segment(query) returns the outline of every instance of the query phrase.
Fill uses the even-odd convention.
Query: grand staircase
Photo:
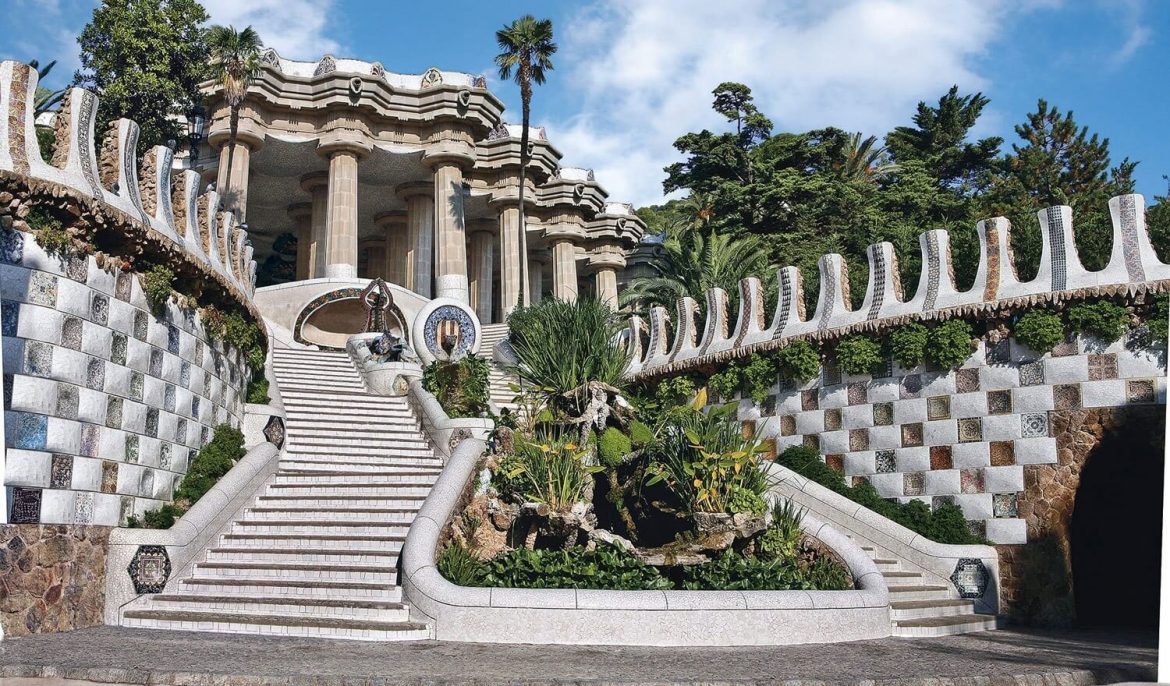
[[[519,405],[515,401],[517,393],[511,389],[511,385],[517,382],[516,377],[505,372],[492,358],[492,352],[497,344],[508,335],[507,323],[481,325],[481,333],[482,337],[479,355],[489,361],[489,401],[500,409],[507,408],[514,412],[519,409]]]
[[[385,641],[430,638],[427,626],[411,622],[396,583],[398,556],[407,531],[441,469],[405,399],[367,395],[358,374],[344,353],[307,350],[273,349],[273,367],[287,413],[287,447],[276,473],[187,575],[162,594],[150,596],[146,607],[124,612],[126,626]]]

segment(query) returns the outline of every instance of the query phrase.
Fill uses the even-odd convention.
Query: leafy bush
[[[743,557],[728,549],[721,556],[710,563],[686,567],[683,572],[683,588],[687,590],[845,590],[853,585],[848,573],[830,558],[820,558],[815,578],[794,559],[765,559],[758,557]],[[828,566],[836,567],[840,570],[835,575],[826,572]]]
[[[649,426],[642,422],[634,419],[630,424],[630,438],[633,446],[639,448],[644,447],[652,443],[655,439],[653,430]]]
[[[181,516],[184,511],[171,504],[167,504],[158,508],[145,511],[141,519],[136,515],[131,515],[127,518],[126,527],[131,528],[164,529],[169,529],[174,523],[176,518]]]
[[[622,458],[633,450],[631,439],[614,427],[607,427],[598,439],[598,454],[600,463],[608,467],[615,467],[621,464]]]
[[[579,449],[577,445],[563,438],[536,442],[517,436],[514,459],[507,462],[507,471],[503,475],[505,480],[514,482],[504,487],[519,494],[527,501],[547,504],[551,508],[558,511],[566,511],[583,499],[586,486],[592,483],[591,475],[604,467],[586,465],[584,459],[589,451]]]
[[[1160,294],[1153,298],[1147,320],[1147,327],[1153,340],[1166,341],[1170,335],[1170,295]]]
[[[41,205],[34,205],[30,210],[25,220],[30,228],[34,231],[37,243],[47,254],[63,256],[73,253],[73,239],[60,220]]]
[[[40,152],[43,160],[48,161],[52,159],[56,146],[56,140],[54,131],[51,127],[41,126],[36,126],[36,136]]]
[[[174,291],[175,275],[171,269],[163,265],[156,265],[139,275],[143,291],[150,307],[156,314],[160,313]]]
[[[1129,315],[1127,309],[1107,301],[1100,301],[1093,303],[1080,303],[1069,308],[1067,312],[1067,319],[1072,328],[1078,332],[1092,335],[1105,343],[1111,343],[1121,338],[1126,332],[1129,322]]]
[[[920,364],[925,360],[926,350],[928,344],[929,332],[925,326],[917,322],[909,322],[894,330],[889,337],[889,347],[892,357],[904,368],[912,368]]]
[[[972,534],[960,509],[952,504],[942,504],[933,511],[921,501],[914,500],[905,505],[882,498],[870,483],[864,482],[853,487],[847,486],[841,474],[826,465],[815,450],[801,446],[794,446],[785,450],[777,457],[776,462],[829,489],[915,532],[941,543],[960,544],[983,543],[981,539]]]
[[[929,331],[927,353],[927,359],[944,368],[956,368],[969,358],[975,348],[975,341],[972,335],[972,326],[967,322],[960,319],[953,319],[940,324]]]
[[[441,575],[454,584],[461,586],[480,586],[487,572],[487,566],[477,558],[473,552],[464,546],[452,541],[442,552],[436,561],[436,565]]]
[[[788,376],[802,383],[806,383],[816,377],[820,370],[821,366],[820,356],[815,349],[807,340],[797,340],[790,343],[776,353],[776,357],[779,369]]]
[[[470,353],[456,362],[434,361],[424,369],[422,380],[425,389],[434,395],[451,418],[484,416],[489,411],[489,373],[487,360]]]
[[[777,501],[772,507],[772,522],[756,541],[756,555],[764,559],[780,559],[795,558],[802,536],[801,523],[805,512],[790,501]]]
[[[730,494],[727,504],[727,512],[734,514],[749,514],[759,516],[764,514],[767,509],[767,503],[759,494],[749,489],[734,485],[730,490]]]
[[[216,341],[222,339],[226,325],[226,317],[223,312],[213,305],[209,305],[200,311],[201,318],[206,337],[211,341]]]
[[[688,402],[695,396],[698,386],[691,375],[683,374],[662,379],[654,390],[654,399],[660,407],[671,407]]]
[[[709,388],[720,398],[724,400],[731,400],[739,390],[742,383],[742,379],[740,375],[738,366],[732,363],[725,366],[723,370],[714,374],[709,378],[708,383]]]
[[[883,362],[881,345],[870,337],[865,335],[855,334],[843,338],[838,344],[836,349],[837,363],[840,369],[848,374],[857,375],[870,373]]]
[[[1065,338],[1064,327],[1058,315],[1039,310],[1033,310],[1022,315],[1015,324],[1013,334],[1018,341],[1034,351],[1044,353],[1049,351]]]
[[[487,563],[487,572],[481,582],[482,586],[510,588],[560,588],[618,590],[665,590],[674,588],[673,583],[653,567],[646,565],[629,553],[615,546],[601,545],[591,552],[580,546],[559,550],[517,548],[501,554]]]
[[[247,389],[246,402],[254,404],[266,404],[270,402],[269,391],[269,381],[262,375],[257,375],[249,384]]]
[[[771,357],[759,354],[753,354],[739,364],[741,383],[755,403],[763,403],[772,387],[776,385],[776,369],[775,362]]]
[[[239,459],[245,455],[244,438],[241,431],[226,424],[221,424],[215,427],[211,440],[200,449],[188,467],[187,473],[175,494],[175,500],[188,500],[192,505],[211,489],[219,479],[229,471]]]

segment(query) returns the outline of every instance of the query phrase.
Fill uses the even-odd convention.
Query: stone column
[[[596,296],[600,301],[607,304],[612,309],[616,310],[618,306],[617,277],[617,271],[625,268],[626,262],[624,253],[620,245],[616,243],[604,242],[590,246],[589,252],[588,267],[594,272]]]
[[[406,211],[389,211],[375,216],[375,224],[384,231],[386,248],[384,272],[386,281],[395,284],[406,287],[407,283],[406,276],[407,271],[406,262],[409,251],[409,246]]]
[[[608,305],[612,310],[616,310],[618,306],[617,279],[615,270],[607,267],[598,270],[595,274],[595,285],[597,297],[600,301]]]
[[[381,278],[385,279],[386,255],[386,244],[383,238],[370,238],[359,241],[359,251],[358,260],[359,268],[358,273],[359,277],[372,279]],[[363,273],[360,268],[363,255],[365,259],[365,272]]]
[[[325,261],[327,236],[328,184],[328,174],[324,172],[312,172],[301,177],[301,188],[311,194],[310,238],[307,248],[310,262],[308,278],[323,278],[325,274]]]
[[[435,235],[435,273],[436,297],[449,297],[464,303],[469,302],[464,205],[463,173],[460,164],[454,160],[444,157],[436,160],[433,164]]]
[[[404,286],[427,298],[432,298],[432,280],[434,219],[433,184],[426,182],[414,182],[400,185],[397,189],[397,193],[406,203],[408,246],[405,261],[406,276]]]
[[[522,244],[520,240],[520,218],[518,205],[503,205],[499,211],[499,237],[500,259],[501,302],[504,318],[517,306],[518,298],[523,297],[522,305],[530,302],[528,283],[522,283],[523,270],[521,268],[522,261],[526,259],[526,255],[522,254]],[[528,272],[529,280],[532,274]]]
[[[339,150],[329,156],[328,236],[326,251],[326,276],[330,278],[356,278],[358,230],[357,191],[358,156],[351,150]]]
[[[493,304],[492,294],[494,270],[494,243],[495,237],[491,231],[481,229],[471,233],[469,255],[469,276],[470,304],[483,324],[492,322]]]
[[[552,250],[553,282],[553,295],[558,299],[573,302],[577,299],[578,289],[575,247],[571,241],[562,239],[553,241]]]
[[[227,143],[227,136],[223,136],[217,175],[216,189],[219,194],[222,209],[235,212],[239,222],[244,223],[246,219],[250,164],[250,155],[259,150],[263,143],[263,138],[254,134],[242,131],[238,133],[234,153],[231,146]],[[229,173],[228,157],[231,157],[231,168]]]
[[[289,216],[293,219],[295,227],[295,234],[297,241],[296,264],[296,281],[311,279],[313,258],[312,223],[312,203],[303,202],[290,205],[288,209]]]
[[[530,290],[529,295],[529,302],[533,305],[538,304],[543,299],[543,290],[544,262],[530,257],[528,261],[529,286]]]

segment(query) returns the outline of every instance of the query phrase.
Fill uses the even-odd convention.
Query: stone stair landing
[[[369,395],[345,353],[306,350],[274,349],[273,368],[286,409],[287,443],[276,473],[238,517],[205,552],[190,574],[139,608],[124,612],[126,626],[154,628],[383,641],[429,639],[429,627],[411,621],[397,581],[398,556],[407,531],[442,468],[420,430],[406,399]]]

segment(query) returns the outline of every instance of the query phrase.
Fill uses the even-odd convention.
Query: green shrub
[[[889,347],[891,355],[903,368],[910,369],[922,363],[925,359],[929,335],[928,329],[919,322],[909,322],[894,330],[889,337]]]
[[[36,136],[41,156],[46,163],[52,159],[56,146],[56,138],[53,128],[44,126],[36,126]]]
[[[983,543],[981,539],[972,534],[960,509],[953,504],[942,504],[933,511],[923,502],[915,500],[902,504],[882,498],[870,483],[864,482],[852,487],[846,485],[841,474],[826,465],[815,451],[803,446],[792,446],[777,456],[776,462],[829,489],[923,536],[942,543],[955,544]]]
[[[850,571],[835,560],[821,555],[803,569],[805,580],[810,588],[820,590],[847,590],[853,588],[854,582]]]
[[[1067,312],[1067,318],[1070,325],[1076,332],[1092,335],[1104,343],[1111,343],[1121,338],[1126,332],[1129,322],[1129,315],[1127,309],[1107,301],[1100,301],[1093,303],[1080,303],[1069,308]]]
[[[591,552],[580,546],[558,550],[518,548],[501,554],[487,563],[487,571],[481,582],[482,586],[509,588],[560,588],[614,590],[665,590],[674,588],[673,583],[653,567],[646,565],[629,553],[615,546],[601,545]]]
[[[634,419],[630,424],[630,438],[633,446],[637,448],[643,448],[654,442],[654,432],[649,426],[642,422]]]
[[[775,353],[779,369],[793,379],[801,383],[805,383],[816,377],[820,370],[821,366],[820,356],[815,349],[807,340],[795,340]]]
[[[27,225],[34,231],[37,244],[47,253],[51,255],[65,256],[73,253],[73,241],[71,236],[60,220],[48,211],[44,206],[34,205],[30,210],[26,218]]]
[[[245,454],[243,433],[227,424],[222,424],[215,427],[211,440],[200,449],[192,461],[184,478],[175,494],[175,500],[188,500],[192,505],[211,489],[219,479],[229,471]]]
[[[614,427],[607,427],[598,440],[598,450],[599,462],[608,467],[615,467],[621,464],[622,458],[634,449],[630,438]]]
[[[736,364],[732,363],[725,366],[723,370],[714,374],[709,378],[708,383],[709,388],[720,398],[724,400],[728,400],[732,399],[741,387],[742,381],[739,368]]]
[[[969,358],[976,346],[972,333],[972,326],[967,322],[960,319],[953,319],[940,324],[929,331],[927,353],[927,359],[944,368],[951,368],[958,367]]]
[[[456,362],[434,361],[424,369],[422,381],[425,389],[434,395],[449,416],[453,418],[485,416],[489,409],[489,373],[487,360],[470,353]]]
[[[222,339],[226,325],[226,318],[223,312],[213,305],[209,305],[200,311],[201,318],[205,334],[208,340],[213,342]]]
[[[847,374],[858,375],[871,373],[883,362],[881,345],[869,336],[857,334],[844,337],[838,344],[836,350],[836,356],[838,367]]]
[[[654,399],[657,405],[662,408],[672,407],[686,403],[695,396],[698,387],[693,376],[685,374],[679,375],[662,379],[654,389]]]
[[[164,529],[169,529],[174,523],[177,517],[181,516],[184,511],[171,504],[167,504],[158,508],[145,511],[141,520],[135,515],[131,515],[127,518],[126,527],[131,528]]]
[[[763,515],[767,509],[767,505],[762,496],[751,490],[735,485],[731,490],[727,505],[727,511],[732,514],[749,514],[759,516]]]
[[[257,375],[249,384],[247,389],[246,402],[254,404],[266,404],[270,402],[269,391],[269,381],[262,375]]]
[[[1160,294],[1153,298],[1147,320],[1147,327],[1153,340],[1166,341],[1170,334],[1170,299],[1170,295]]]
[[[1022,315],[1015,323],[1013,334],[1018,341],[1034,351],[1040,353],[1044,353],[1049,351],[1064,339],[1065,335],[1064,328],[1059,316],[1045,311],[1033,310]]]
[[[143,292],[152,311],[157,314],[161,312],[166,303],[170,298],[174,291],[175,274],[171,269],[163,265],[156,265],[139,275]]]
[[[765,559],[758,557],[743,557],[728,549],[719,557],[709,563],[684,568],[682,587],[687,590],[842,590],[850,588],[852,580],[847,571],[832,559],[823,557],[806,570],[794,559]],[[840,570],[834,574],[827,570],[833,566]],[[810,573],[811,568],[816,568],[815,576]],[[816,584],[828,584],[823,587]]]
[[[802,536],[801,523],[805,512],[787,500],[775,502],[772,509],[772,522],[756,541],[756,555],[764,559],[790,559],[796,556]]]
[[[771,357],[760,354],[753,354],[739,364],[739,371],[742,385],[755,403],[763,403],[777,380],[777,374],[775,364]]]
[[[601,471],[603,467],[586,465],[584,459],[589,452],[562,437],[540,441],[516,436],[515,459],[509,462],[505,478],[514,482],[509,487],[516,490],[526,501],[544,503],[554,510],[567,511],[576,503],[582,500],[586,486],[592,483],[592,474]]]
[[[459,586],[480,586],[487,572],[487,567],[472,551],[453,541],[442,551],[435,563],[441,575],[449,581]]]

